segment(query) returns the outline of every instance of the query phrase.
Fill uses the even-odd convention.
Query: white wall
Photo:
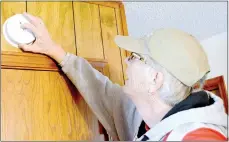
[[[227,43],[227,34],[225,31],[224,33],[218,34],[209,38],[202,40],[201,43],[204,49],[207,54],[209,59],[209,63],[211,68],[211,72],[209,73],[208,78],[211,78],[216,76],[223,75],[226,83],[227,85],[227,78],[228,80],[227,71],[227,56],[228,52]]]
[[[227,81],[227,2],[124,2],[126,14],[128,29],[130,35],[134,37],[140,37],[146,34],[148,34],[152,31],[159,28],[170,27],[177,28],[187,32],[191,34],[197,38],[202,44],[209,58],[209,62],[211,67],[211,72],[208,77],[213,77],[221,75],[224,75],[226,83]]]

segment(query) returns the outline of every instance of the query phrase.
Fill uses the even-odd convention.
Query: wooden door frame
[[[223,76],[218,76],[207,80],[206,81],[203,88],[205,90],[211,91],[214,90],[219,90],[220,97],[222,98],[224,102],[224,106],[227,114],[228,114],[228,96],[225,83],[224,78]]]

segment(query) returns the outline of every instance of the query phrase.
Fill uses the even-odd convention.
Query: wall
[[[227,85],[227,78],[228,80],[227,71],[227,56],[228,52],[227,45],[227,34],[225,31],[224,33],[218,34],[209,38],[202,40],[201,43],[204,49],[207,54],[209,59],[209,63],[211,68],[211,72],[209,73],[208,78],[211,78],[216,76],[223,75]]]
[[[227,31],[227,2],[125,2],[124,4],[125,6],[129,35],[136,37],[140,37],[151,32],[156,29],[164,27],[171,27],[180,29],[189,33],[196,37],[200,41],[201,41],[209,57],[209,62],[212,69],[211,74],[210,72],[209,77],[224,75],[226,82],[227,78],[227,70],[226,66],[227,58],[227,37],[226,39]]]

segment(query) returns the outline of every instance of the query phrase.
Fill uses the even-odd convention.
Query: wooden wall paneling
[[[92,113],[85,102],[77,91],[77,90],[66,77],[62,74],[54,70],[55,72],[49,72],[53,70],[48,65],[43,63],[50,63],[54,64],[51,59],[45,56],[35,54],[32,57],[31,54],[21,53],[7,52],[12,54],[4,54],[4,51],[2,54],[2,84],[3,84],[1,92],[4,99],[2,99],[2,124],[5,124],[1,128],[4,141],[5,140],[61,140],[89,140],[91,139],[96,140],[101,140],[99,136],[100,136],[98,129],[98,122],[96,118]],[[34,95],[40,95],[51,99],[54,99],[50,96],[54,96],[57,101],[59,100],[62,102],[63,98],[57,97],[55,97],[59,91],[64,92],[60,95],[66,96],[65,95],[74,97],[70,100],[67,100],[66,104],[72,103],[74,99],[75,108],[72,109],[71,107],[67,106],[68,110],[67,111],[74,112],[74,110],[78,110],[76,114],[75,112],[72,116],[68,115],[71,119],[76,119],[80,121],[77,127],[79,127],[77,132],[74,132],[75,135],[68,137],[64,134],[64,136],[57,137],[56,135],[52,135],[58,130],[54,131],[47,129],[48,121],[56,121],[55,109],[53,113],[53,117],[44,118],[44,119],[39,126],[35,120],[30,123],[23,122],[23,124],[17,127],[16,124],[23,120],[21,119],[16,119],[18,115],[24,114],[28,115],[28,119],[32,119],[34,117],[39,117],[35,114],[31,113],[29,110],[18,107],[18,114],[11,110],[8,109],[12,107],[12,103],[16,105],[20,104],[20,98],[12,97],[14,101],[11,99],[4,97],[12,96],[10,94],[21,97],[20,96],[21,93],[25,95],[33,96]],[[103,72],[106,63],[102,60],[88,59],[89,62],[97,69]],[[60,105],[52,101],[50,102],[43,102],[42,106],[36,105],[37,109],[33,112],[39,111],[44,113],[46,113],[43,107],[51,105]],[[22,127],[25,129],[25,127],[32,127],[34,126],[37,131],[30,131],[30,136],[24,136],[28,131],[23,131],[21,132],[19,128]],[[35,61],[41,61],[40,64],[41,66],[38,68],[31,69],[31,67],[37,66]],[[62,123],[66,121],[60,114],[59,118],[58,123]],[[26,89],[32,87],[38,90],[39,88],[43,91],[37,94],[36,90]],[[30,69],[28,70],[17,70],[14,66],[19,64],[21,69]],[[55,128],[64,131],[59,133],[63,133],[67,130],[66,126],[61,128]],[[25,104],[34,100],[29,99],[25,100]],[[60,85],[53,86],[54,84],[58,84],[60,81]],[[3,69],[6,65],[8,69]],[[20,89],[15,90],[15,86]],[[49,76],[48,81],[46,75]],[[59,82],[58,82],[56,78],[59,78]],[[63,110],[63,114],[67,110]],[[11,117],[16,118],[11,120]],[[75,126],[72,124],[70,125],[73,127]],[[42,127],[40,129],[35,127]],[[22,61],[20,62],[14,62],[16,61]],[[46,67],[43,70],[42,67]],[[51,85],[49,83],[55,83]],[[45,84],[45,87],[41,86]],[[43,100],[37,100],[38,102]],[[82,132],[78,133],[80,132],[82,128]],[[22,83],[26,82],[26,84]],[[31,107],[30,105],[27,107]],[[43,71],[36,71],[41,70]],[[84,123],[82,122],[87,121]],[[14,125],[11,127],[9,126]]]
[[[115,9],[116,18],[117,26],[118,34],[120,35],[124,35],[123,30],[121,17],[121,13],[120,9]],[[125,73],[127,66],[125,62],[126,57],[127,59],[127,54],[126,50],[120,48],[121,52],[123,71],[124,77],[124,82],[127,78],[126,73]]]
[[[4,84],[1,91],[3,98],[1,103],[2,105],[2,115],[1,113],[2,123],[1,132],[3,140],[91,140],[99,140],[98,122],[96,118],[92,113],[85,102],[75,88],[62,72],[58,69],[54,61],[46,56],[37,54],[26,53],[8,52],[4,51],[1,53],[2,59],[1,63],[2,73],[2,84]],[[68,115],[69,119],[78,120],[77,125],[77,131],[72,134],[68,137],[65,131],[70,128],[64,126],[70,125],[75,128],[74,122],[70,122],[61,116],[63,115],[58,116],[58,122],[54,123],[64,123],[62,128],[53,127],[59,130],[50,130],[47,123],[55,122],[57,118],[55,114],[59,113],[58,110],[51,110],[52,117],[44,115],[43,121],[39,121],[39,126],[37,121],[28,122],[21,121],[25,118],[17,119],[17,116],[23,114],[28,119],[34,119],[38,117],[36,111],[39,111],[39,115],[43,113],[46,114],[44,107],[52,105],[60,105],[52,101],[52,96],[54,96],[56,100],[65,103],[61,97],[65,96],[74,97],[67,100],[66,103],[67,105],[75,100],[75,107],[72,109],[70,105],[65,108],[69,110],[60,109],[65,113],[68,111],[74,115]],[[42,96],[49,99],[51,101],[43,101],[42,98],[37,100],[37,102],[42,101],[43,105],[36,105],[36,110],[31,111],[27,109],[21,108],[16,106],[20,105],[21,94],[26,95],[31,98],[24,100],[26,104],[34,100],[30,97],[33,96],[39,95],[38,98]],[[102,72],[106,65],[106,61],[95,59],[87,59],[91,65]],[[28,128],[26,127],[33,127],[37,131],[29,130],[23,130]],[[63,133],[63,136],[57,137],[55,133]],[[10,110],[14,106],[10,104],[14,104],[16,110]],[[26,108],[34,107],[29,104]],[[36,92],[40,88],[43,92]],[[18,126],[17,126],[20,121],[23,122]],[[77,113],[73,112],[77,109]],[[23,131],[19,131],[21,127]],[[36,90],[32,89],[30,88],[36,88]],[[59,96],[55,97],[57,93]],[[15,111],[19,112],[21,113],[15,113]],[[63,92],[60,95],[59,92]],[[13,98],[7,98],[11,96]],[[65,122],[69,122],[66,125]],[[17,70],[22,69],[24,70]]]
[[[115,2],[109,1],[99,1],[101,2],[97,1],[98,2],[94,1],[87,1],[87,3],[90,3],[104,6],[114,8],[119,8],[119,5],[123,2],[119,1],[113,1]]]
[[[5,21],[10,17],[16,14],[18,14],[22,13],[26,11],[26,3],[24,2],[8,2],[4,1],[6,2],[1,2],[1,50],[4,51],[9,51],[22,52],[21,50],[10,45],[5,39],[3,35],[3,31],[2,28]]]
[[[28,13],[32,14],[41,18],[44,22],[53,40],[59,44],[67,51],[71,53],[76,54],[76,50],[74,34],[74,28],[73,15],[72,2],[27,2],[27,9]]]
[[[110,79],[115,83],[119,83],[117,84],[123,85],[124,83],[122,68],[122,61],[120,50],[114,42],[114,38],[117,34],[117,30],[115,13],[115,9],[113,8],[103,6],[99,6],[100,10],[101,25],[102,29],[103,42],[104,48],[105,58],[108,62],[109,67]]]
[[[119,6],[121,17],[122,24],[123,30],[123,34],[126,36],[128,36],[128,28],[126,19],[125,8],[123,3],[122,2]]]
[[[78,111],[79,109],[80,115],[83,119],[84,123],[79,124],[83,126],[84,130],[82,132],[79,128],[77,131],[77,134],[79,138],[78,140],[101,140],[100,138],[99,129],[99,125],[97,117],[94,114],[91,110],[92,109],[88,107],[87,103],[83,100],[82,96],[78,96],[79,100],[74,102],[78,105],[77,106]],[[76,118],[77,119],[78,119],[77,115]],[[86,132],[88,133],[85,133]]]
[[[73,2],[74,8],[74,13],[75,29],[76,37],[77,51],[77,55],[82,57],[89,58],[104,59],[103,50],[102,40],[101,35],[101,28],[100,23],[99,10],[98,6],[99,5],[82,2]]]
[[[2,140],[89,140],[93,139],[98,131],[98,123],[94,116],[81,97],[69,80],[58,72],[37,71],[23,70],[2,69],[2,79],[1,77],[2,85],[2,104]]]
[[[105,2],[102,1],[98,2],[100,1],[95,2],[97,1],[87,1],[87,3],[90,3],[99,5],[108,7],[113,8],[119,8],[119,5],[123,2],[119,1],[113,1],[115,2],[109,1],[107,2],[103,1]]]
[[[119,6],[121,15],[122,27],[123,31],[123,35],[128,36],[128,29],[126,17],[124,4],[122,2]],[[127,56],[130,56],[131,54],[131,52],[127,51],[126,52]]]

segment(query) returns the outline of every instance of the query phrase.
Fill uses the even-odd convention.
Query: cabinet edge
[[[28,53],[20,52],[2,51],[1,54],[1,68],[4,69],[15,69],[34,70],[53,71],[59,71],[61,70],[57,63],[52,59],[44,55],[38,54]],[[99,69],[103,70],[103,67],[104,69],[108,61],[101,59],[85,58],[93,67]]]

